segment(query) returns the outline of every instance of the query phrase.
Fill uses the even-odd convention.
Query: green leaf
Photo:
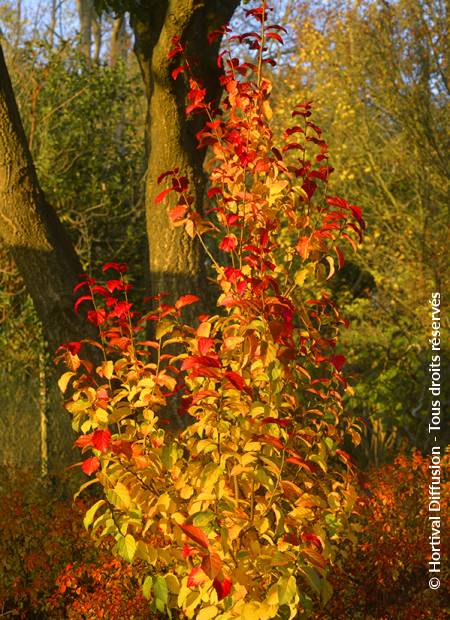
[[[130,508],[131,500],[128,488],[121,482],[117,482],[113,489],[108,489],[104,492],[109,502],[118,508],[126,510]]]
[[[154,593],[158,610],[163,612],[168,601],[168,586],[164,577],[160,576],[157,576],[154,583],[153,588]],[[160,608],[162,604],[162,609]]]
[[[320,595],[321,591],[321,580],[317,572],[311,567],[304,567],[299,569],[300,571],[305,577],[308,584],[316,593]]]
[[[152,576],[147,576],[144,581],[142,587],[143,596],[148,600],[151,598],[151,594],[152,590],[153,580]]]
[[[136,549],[137,544],[135,539],[131,534],[127,534],[126,536],[122,538],[118,541],[117,548],[118,552],[122,558],[126,561],[130,563],[133,561],[135,555]]]
[[[202,511],[194,514],[190,517],[194,525],[200,527],[204,527],[210,524],[215,518],[215,514],[211,511]]]
[[[284,575],[278,582],[278,597],[280,605],[289,604],[296,595],[297,593],[297,586],[296,581],[293,575]]]
[[[83,522],[85,529],[88,529],[89,527],[92,523],[94,519],[95,515],[97,511],[100,507],[101,506],[106,503],[104,499],[100,499],[87,511],[84,517]]]
[[[326,579],[322,579],[321,584],[321,596],[323,604],[324,605],[326,605],[332,596],[333,594],[333,589],[331,585]]]

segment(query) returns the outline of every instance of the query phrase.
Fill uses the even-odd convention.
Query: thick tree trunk
[[[70,239],[51,206],[47,202],[38,182],[17,107],[1,47],[0,48],[0,234],[15,261],[41,320],[51,349],[55,350],[61,343],[75,339],[82,334],[82,326],[73,311],[73,288],[82,269]]]
[[[187,54],[196,76],[207,90],[208,98],[216,101],[220,96],[219,71],[217,64],[219,41],[210,46],[207,40],[208,33],[228,22],[240,0],[152,0],[148,0],[145,7],[139,13],[132,16],[131,24],[136,37],[135,50],[142,72],[148,101],[147,120],[147,143],[148,165],[146,183],[146,215],[149,250],[150,281],[152,293],[168,292],[173,300],[186,293],[199,293],[206,298],[208,289],[205,279],[205,262],[197,242],[191,240],[182,230],[170,228],[167,213],[168,201],[156,206],[155,198],[163,187],[158,186],[157,179],[160,174],[177,167],[188,178],[197,209],[201,212],[205,183],[203,164],[205,152],[197,149],[195,135],[206,120],[195,115],[191,120],[186,120],[187,90],[186,81],[181,77],[174,81],[170,72],[180,63],[180,59],[168,59],[174,37],[179,37],[187,49]],[[192,305],[189,309],[192,314],[188,319],[198,314],[198,308]]]
[[[0,45],[0,235],[15,261],[40,319],[52,354],[62,342],[77,340],[86,334],[86,326],[73,312],[73,288],[82,269],[70,239],[44,195],[39,185],[14,96],[2,50]],[[49,453],[48,468],[54,471],[71,462],[73,440],[69,417],[58,407],[49,408],[48,436],[54,440]]]

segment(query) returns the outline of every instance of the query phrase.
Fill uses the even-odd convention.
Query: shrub
[[[359,531],[356,546],[348,549],[343,562],[336,567],[331,580],[335,594],[325,612],[318,614],[317,618],[343,618],[389,620],[396,618],[424,619],[429,618],[441,620],[449,617],[450,609],[448,605],[450,577],[448,563],[442,562],[441,585],[440,590],[434,591],[428,587],[428,562],[430,558],[429,536],[431,532],[428,511],[429,459],[414,451],[410,456],[403,454],[397,456],[394,463],[371,469],[367,474],[363,491],[357,503]],[[441,515],[448,514],[449,483],[442,485]],[[444,527],[441,532],[442,558],[448,557],[449,545],[448,530]],[[442,461],[443,468],[448,465],[448,455]]]
[[[41,618],[59,620],[63,618],[81,620],[102,617],[112,620],[132,619],[141,620],[148,616],[148,605],[141,593],[136,570],[124,561],[111,556],[111,542],[105,538],[99,546],[93,545],[90,537],[82,525],[82,516],[88,507],[86,502],[79,500],[75,503],[59,498],[57,490],[28,472],[17,472],[12,480],[5,469],[1,472],[0,507],[0,518],[2,526],[0,530],[0,615],[26,619]]]
[[[115,551],[129,563],[139,559],[146,565],[143,589],[153,611],[200,619],[295,617],[300,610],[309,611],[314,595],[325,605],[331,595],[326,568],[336,560],[337,542],[348,535],[348,519],[356,498],[348,455],[340,448],[344,431],[359,438],[355,423],[343,415],[342,396],[348,385],[341,371],[346,358],[336,349],[340,326],[346,324],[334,302],[320,287],[344,264],[342,245],[356,247],[365,231],[360,209],[329,193],[328,149],[320,129],[311,120],[311,103],[300,103],[292,113],[296,124],[286,129],[282,146],[275,145],[270,125],[270,83],[262,74],[268,43],[281,41],[282,27],[269,23],[265,5],[246,14],[260,23],[260,34],[251,31],[237,38],[259,52],[256,63],[242,63],[230,53],[223,56],[225,97],[218,115],[205,100],[206,91],[190,74],[188,114],[203,113],[209,118],[198,136],[200,146],[210,146],[209,217],[194,211],[188,180],[179,169],[162,173],[159,182],[170,183],[156,198],[157,205],[171,197],[168,213],[173,226],[184,226],[187,234],[198,239],[209,256],[219,289],[217,315],[200,315],[195,326],[182,321],[182,308],[199,300],[189,293],[171,305],[157,295],[154,309],[139,315],[129,301],[125,264],[108,262],[102,270],[115,275],[102,284],[86,276],[77,287],[76,311],[90,303],[87,319],[99,327],[100,342],[89,340],[62,345],[58,358],[68,369],[59,380],[62,391],[69,391],[65,407],[73,416],[73,427],[80,435],[76,444],[91,455],[81,463],[83,471],[94,478],[84,485],[100,484],[104,494],[87,512],[84,521],[95,532],[115,537]],[[181,401],[180,414],[190,416],[191,424],[179,434],[164,426],[177,399]],[[289,226],[297,232],[294,247],[285,248],[278,241],[282,226]],[[101,349],[103,361],[96,367],[85,358],[88,345]],[[143,336],[147,321],[156,322],[154,340]],[[191,69],[188,59],[174,69],[174,79]],[[180,41],[174,41],[173,62],[184,51]]]

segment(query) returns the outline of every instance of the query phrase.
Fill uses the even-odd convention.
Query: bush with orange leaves
[[[441,586],[436,592],[429,588],[428,562],[431,554],[429,539],[431,531],[428,508],[428,486],[430,482],[429,459],[416,451],[409,456],[402,454],[397,456],[394,463],[371,469],[362,481],[362,493],[358,505],[360,532],[354,548],[348,551],[344,560],[331,579],[335,594],[324,611],[314,617],[324,619],[350,618],[357,620],[427,619],[442,620],[450,617],[450,590],[450,571],[448,562],[449,536],[445,521],[449,506],[449,483],[443,482],[441,489],[441,552],[442,558],[440,578]],[[441,472],[445,471],[450,459],[448,453],[441,459]]]
[[[132,567],[124,561],[113,558],[109,550],[108,540],[104,540],[100,547],[95,547],[82,525],[82,516],[89,505],[78,500],[75,504],[62,498],[55,487],[24,472],[12,480],[4,467],[0,472],[0,617],[25,618],[43,618],[47,620],[107,618],[111,620],[140,620],[148,616],[148,603],[142,595],[138,575],[138,565]]]

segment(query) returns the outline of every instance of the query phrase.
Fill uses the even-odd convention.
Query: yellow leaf
[[[329,256],[325,256],[326,260],[329,264],[330,266],[330,271],[327,277],[327,279],[329,279],[334,275],[335,271],[334,261],[333,257]]]
[[[309,269],[302,269],[298,271],[297,271],[294,277],[295,284],[298,286],[302,287],[304,284],[305,280],[309,273]]]
[[[59,378],[58,383],[59,388],[62,393],[66,391],[68,384],[70,380],[76,373],[69,371],[67,372],[66,372]]]
[[[219,609],[215,606],[209,606],[200,610],[196,617],[197,619],[198,620],[210,620],[216,617],[219,612]]]
[[[177,576],[172,573],[167,573],[164,578],[166,582],[169,592],[173,593],[174,594],[178,594],[180,590],[180,583],[177,577]]]
[[[273,113],[270,104],[268,100],[265,100],[262,104],[262,111],[264,116],[267,121],[271,120],[273,116]]]
[[[109,380],[112,378],[114,370],[114,366],[112,361],[111,360],[107,360],[102,363],[101,368],[102,374],[105,378]]]

